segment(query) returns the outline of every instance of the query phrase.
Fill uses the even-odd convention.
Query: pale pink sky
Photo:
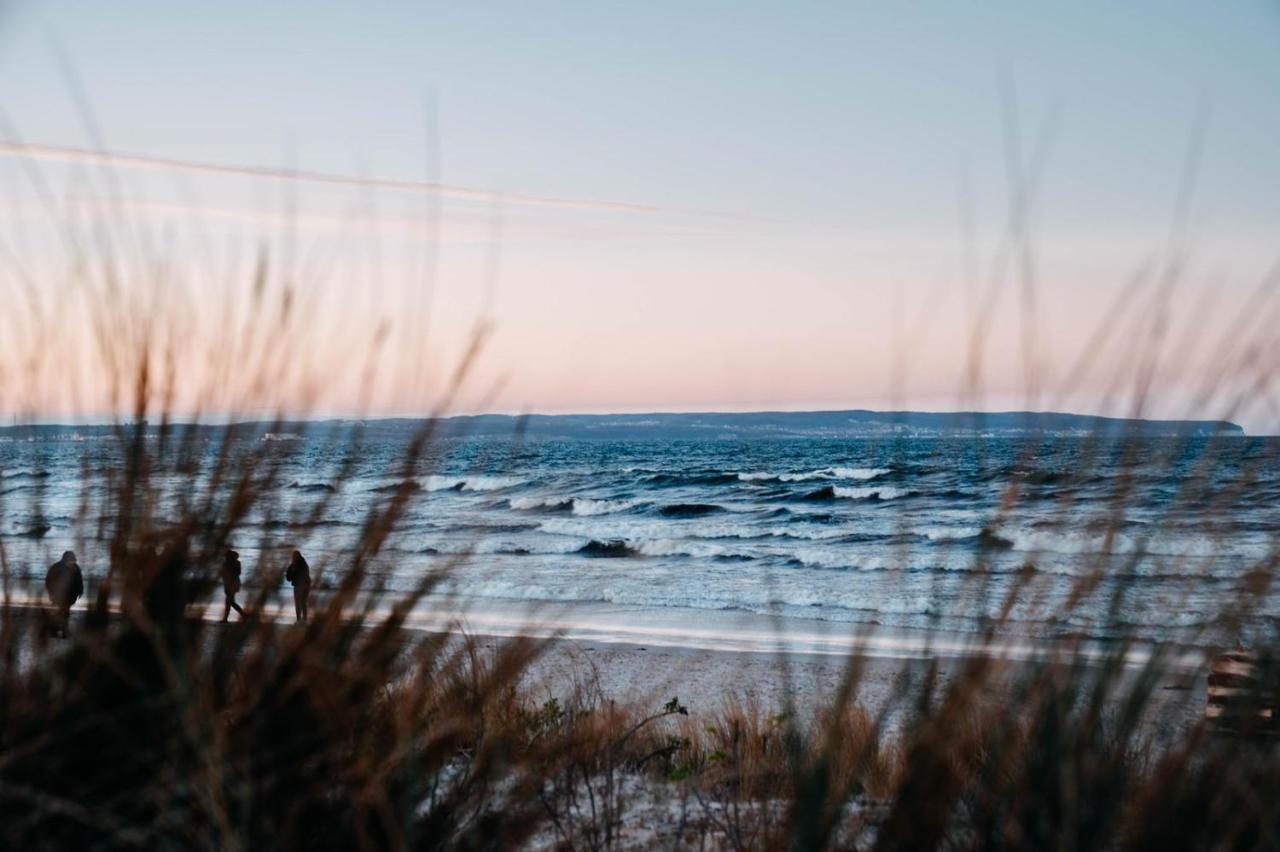
[[[30,148],[0,146],[0,407],[5,414],[104,416],[123,406],[107,377],[132,365],[113,359],[124,341],[157,341],[156,369],[171,361],[181,377],[172,405],[226,414],[283,407],[328,413],[422,413],[438,405],[477,322],[493,330],[453,410],[564,411],[866,407],[1035,407],[1132,414],[1136,387],[1150,387],[1141,412],[1240,419],[1253,432],[1280,428],[1266,367],[1279,362],[1272,301],[1249,302],[1275,262],[1280,219],[1279,17],[1256,2],[1135,6],[1085,2],[1055,14],[1009,0],[975,7],[928,1],[905,11],[860,4],[552,4],[383,4],[360,12],[348,4],[279,2],[266,9],[232,0],[197,10],[149,0],[106,5],[74,0],[54,7],[16,4],[0,27],[0,107]],[[275,307],[252,302],[254,257],[267,256],[267,293],[295,292],[288,347],[244,335],[278,322]],[[353,182],[286,181],[268,171],[281,166],[358,179]],[[1128,283],[1144,268],[1135,297],[1107,324]],[[133,157],[104,160],[73,152],[100,147]],[[434,192],[395,183],[426,178],[448,185]],[[269,170],[253,175],[203,167],[209,163]],[[270,368],[256,380],[247,369],[264,358]],[[1028,216],[1013,216],[1030,186]]]
[[[38,168],[65,201],[52,214],[24,189],[12,197],[6,214],[29,274],[41,282],[34,297],[10,279],[11,300],[32,306],[37,323],[13,313],[4,356],[11,374],[5,406],[42,415],[104,413],[116,407],[103,375],[119,366],[103,356],[94,319],[107,313],[115,344],[148,331],[174,359],[181,379],[175,406],[218,414],[288,410],[340,414],[414,414],[439,406],[457,361],[480,324],[490,332],[452,411],[604,411],[867,407],[1073,409],[1132,414],[1135,383],[1143,352],[1160,351],[1155,395],[1143,411],[1158,415],[1232,416],[1266,424],[1266,407],[1237,410],[1225,382],[1213,398],[1195,399],[1212,367],[1227,363],[1232,380],[1247,374],[1240,351],[1219,350],[1225,327],[1242,302],[1220,283],[1265,268],[1266,257],[1244,235],[1200,241],[1171,298],[1167,334],[1152,338],[1158,275],[1150,274],[1122,313],[1114,309],[1127,280],[1138,271],[1137,246],[1160,252],[1166,235],[1153,231],[1094,233],[1062,227],[1039,237],[1034,248],[1034,306],[1027,315],[1019,272],[1003,264],[1006,237],[999,231],[976,235],[968,253],[958,233],[836,227],[671,211],[553,208],[522,201],[441,200],[435,214],[421,193],[324,187],[235,176],[201,176],[199,201],[173,187],[174,170],[114,164],[110,179],[46,158]],[[243,326],[274,333],[280,294],[287,281],[297,293],[272,380],[256,388],[242,372],[270,344],[238,337]],[[256,308],[251,294],[258,251],[267,258],[266,302]],[[1064,384],[1101,330],[1105,347],[1070,388]],[[24,379],[21,354],[34,343],[53,356]],[[69,245],[88,246],[89,271],[73,269],[66,252]],[[1028,350],[1040,367],[1037,387],[1029,394],[1024,367]],[[108,295],[107,265],[127,282],[121,294]],[[1265,324],[1252,332],[1258,346],[1271,346]],[[979,352],[979,385],[970,383],[973,352]],[[1033,316],[1034,338],[1024,339],[1025,317]],[[123,201],[110,201],[110,184],[118,183]]]

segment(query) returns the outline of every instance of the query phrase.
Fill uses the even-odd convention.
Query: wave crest
[[[839,499],[878,501],[884,501],[917,495],[919,491],[891,486],[847,486],[831,485],[814,490],[800,498],[807,501],[827,501]]]
[[[860,481],[867,481],[891,474],[893,469],[880,467],[828,467],[806,472],[777,473],[767,472],[747,472],[736,474],[739,481],[772,481],[785,483],[836,479]]]
[[[469,475],[465,476],[429,475],[421,483],[426,490],[431,492],[448,490],[482,492],[508,489],[524,484],[527,480],[521,477],[496,475]]]

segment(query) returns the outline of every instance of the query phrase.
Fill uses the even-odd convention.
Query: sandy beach
[[[716,713],[727,701],[756,702],[776,713],[791,709],[804,716],[835,695],[848,669],[850,658],[826,654],[741,652],[679,646],[653,646],[560,639],[552,641],[545,655],[534,666],[528,679],[534,693],[562,699],[586,678],[606,697],[625,703],[656,708],[674,696],[695,712]],[[912,660],[869,655],[858,660],[861,667],[854,700],[874,716],[883,713],[886,728],[896,729],[910,710],[930,667],[935,665],[939,686],[946,687],[964,664],[964,658],[949,655]],[[1169,671],[1163,675],[1156,699],[1146,710],[1145,721],[1151,734],[1162,739],[1184,734],[1203,717],[1206,676],[1198,672]],[[1008,684],[1028,662],[1024,661],[997,661],[993,684]]]
[[[406,621],[411,632],[465,634],[488,650],[516,636],[535,636],[547,643],[523,680],[534,699],[567,702],[583,692],[641,710],[659,707],[674,697],[696,714],[715,714],[730,703],[756,704],[770,713],[794,712],[804,718],[834,698],[854,661],[858,671],[853,701],[895,730],[907,719],[930,671],[943,690],[973,656],[984,656],[992,667],[985,684],[992,690],[1012,684],[1029,666],[1055,659],[1059,665],[1089,665],[1104,649],[1084,643],[1067,655],[1064,646],[1016,638],[981,643],[976,637],[936,632],[856,629],[835,623],[782,621],[748,613],[674,611],[657,616],[620,607],[593,605],[532,609],[518,602],[466,602],[453,598],[428,598]],[[1164,739],[1184,734],[1203,716],[1205,690],[1204,653],[1185,649],[1161,669],[1157,698],[1145,710],[1144,721],[1151,735]],[[1131,650],[1122,680],[1141,674],[1150,649]],[[35,595],[13,601],[11,611],[31,614],[44,605]],[[202,610],[193,608],[190,614],[216,624],[222,613],[217,599]],[[283,605],[272,604],[264,615],[287,625],[294,617]],[[83,600],[72,617],[73,629],[83,616]]]

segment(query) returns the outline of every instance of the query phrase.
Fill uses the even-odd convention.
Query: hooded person
[[[60,560],[51,565],[46,576],[46,589],[57,615],[57,629],[60,634],[65,636],[68,628],[71,608],[84,592],[83,576],[74,551],[65,551]]]
[[[308,599],[311,587],[311,577],[308,563],[299,551],[295,550],[285,574],[285,579],[292,583],[295,605],[296,620],[300,622],[306,622],[308,613]]]
[[[243,619],[244,613],[242,607],[235,600],[237,594],[241,587],[241,565],[238,553],[231,549],[227,549],[221,569],[221,578],[224,589],[225,599],[223,622],[228,620],[230,611],[234,609]]]

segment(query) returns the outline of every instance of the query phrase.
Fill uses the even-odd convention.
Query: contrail
[[[135,154],[127,154],[46,144],[0,141],[0,156],[22,156],[37,160],[60,162],[96,162],[133,168],[207,174],[234,175],[366,188],[376,188],[470,200],[494,201],[532,207],[622,212],[646,214],[680,214],[744,219],[749,218],[709,212],[683,211],[636,203],[604,200],[564,198],[506,193],[427,181],[381,178],[365,178],[337,173],[256,166],[221,164]]]

